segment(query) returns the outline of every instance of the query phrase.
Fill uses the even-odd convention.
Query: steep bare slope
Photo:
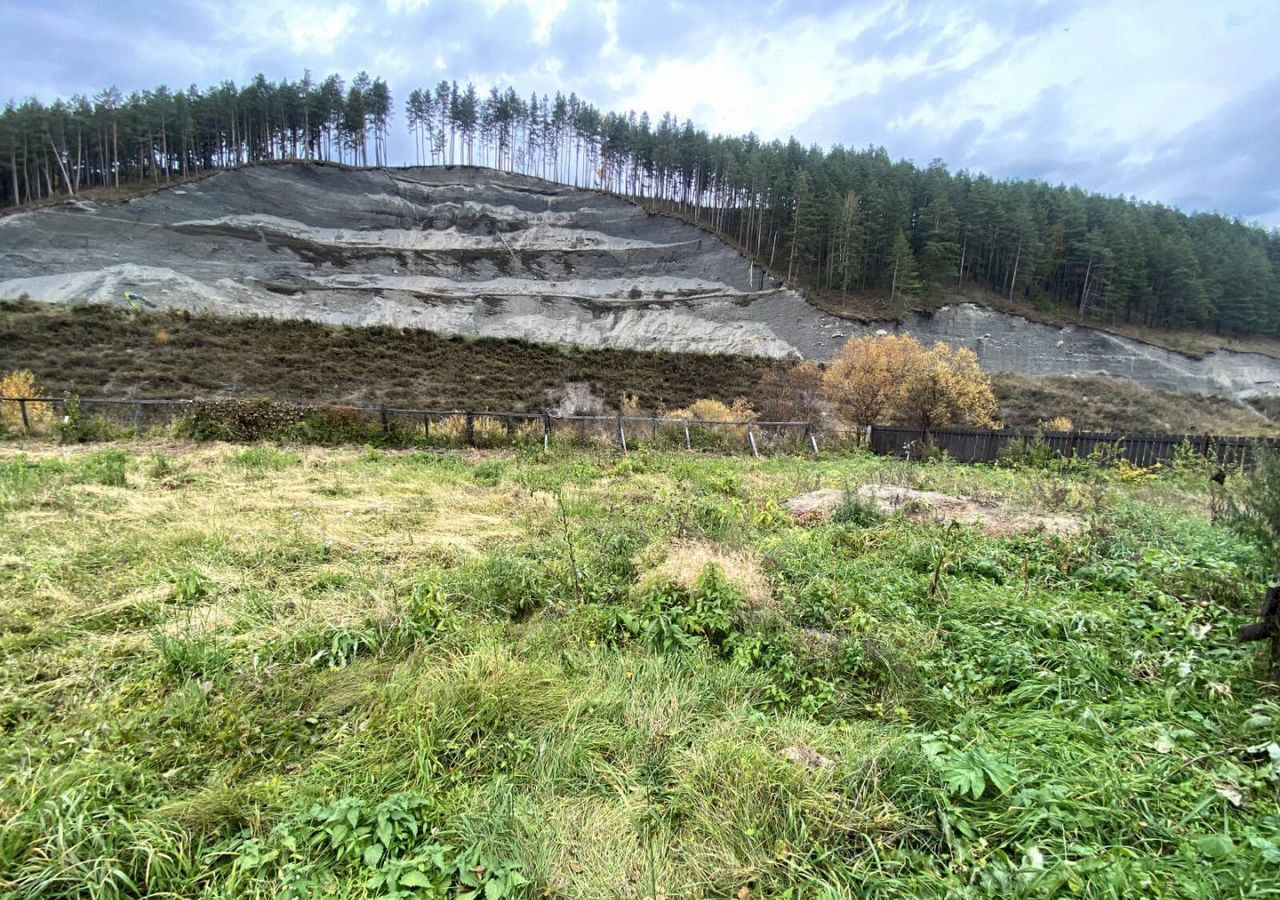
[[[856,323],[822,313],[793,292],[764,281],[747,260],[707,233],[669,217],[651,215],[622,199],[524,177],[462,167],[374,170],[296,163],[246,167],[111,206],[80,202],[0,218],[0,297],[124,304],[126,291],[142,295],[153,307],[195,309],[222,315],[256,315],[346,324],[393,324],[435,331],[604,347],[828,359],[849,335],[896,326]],[[974,348],[988,369],[1038,375],[1114,375],[1157,388],[1244,397],[1280,393],[1280,361],[1262,355],[1219,352],[1199,360],[1124,338],[1084,329],[1054,327],[965,304],[898,325],[928,341],[945,340]]]

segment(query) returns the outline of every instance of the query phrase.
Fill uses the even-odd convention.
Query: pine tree
[[[904,230],[899,229],[894,239],[890,261],[892,268],[890,294],[891,303],[898,295],[909,297],[917,296],[922,290],[917,264]]]

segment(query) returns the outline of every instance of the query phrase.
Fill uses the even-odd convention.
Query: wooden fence
[[[1145,467],[1170,460],[1184,447],[1197,455],[1212,458],[1222,465],[1248,465],[1252,460],[1252,454],[1259,448],[1280,449],[1280,438],[1222,436],[1206,434],[1129,434],[1113,432],[1046,432],[960,428],[930,430],[928,443],[957,461],[972,462],[995,462],[1013,444],[1020,442],[1032,443],[1040,441],[1056,454],[1065,458],[1087,458],[1098,455],[1110,459],[1124,459],[1135,465]],[[918,456],[926,442],[921,429],[899,426],[876,426],[871,429],[869,446],[873,452],[884,455]]]
[[[926,442],[922,429],[903,426],[877,426],[864,430],[837,430],[809,422],[724,422],[652,416],[559,416],[536,412],[503,412],[333,405],[306,407],[356,417],[369,432],[408,443],[485,447],[537,443],[548,449],[553,444],[613,444],[624,452],[646,444],[688,449],[746,450],[758,456],[764,453],[819,453],[822,448],[841,449],[865,446],[876,454],[918,458],[928,444],[960,462],[996,462],[1013,444],[1039,442],[1061,457],[1123,459],[1144,468],[1171,459],[1183,448],[1224,465],[1249,465],[1257,448],[1280,449],[1280,439],[1199,434],[1127,434],[1112,432],[1046,432],[960,428],[932,429]],[[169,425],[190,414],[196,401],[184,399],[136,399],[80,398],[81,413],[139,433]],[[66,414],[66,398],[0,398],[6,417],[28,435]]]

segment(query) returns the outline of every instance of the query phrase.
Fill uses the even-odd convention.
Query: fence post
[[[1210,449],[1210,435],[1206,432],[1200,439],[1200,453],[1202,456],[1207,457]]]
[[[658,421],[656,415],[651,418],[651,439],[656,443],[658,436]]]
[[[625,456],[628,452],[623,424],[622,416],[619,414],[616,419],[619,444]]]
[[[580,445],[585,446],[587,442],[587,421],[585,416],[578,419],[579,426],[578,431]]]
[[[691,437],[689,426],[689,420],[687,419],[682,420],[682,421],[686,446],[686,450],[690,451],[692,450]]]
[[[390,433],[390,426],[386,407],[384,405],[379,408],[381,428],[384,438],[389,437]]]
[[[544,452],[549,451],[549,445],[552,429],[552,421],[550,415],[545,413],[542,415],[543,427],[543,446]]]
[[[143,415],[143,403],[139,401],[135,403],[135,408],[134,425],[135,435],[139,435],[142,433]]]
[[[467,412],[465,415],[465,438],[468,446],[475,446],[475,417],[473,413]]]
[[[30,426],[25,398],[19,398],[18,402],[20,407],[21,419],[23,426],[24,434],[30,435]]]
[[[428,414],[424,413],[422,416],[422,422],[424,430],[424,440],[429,439],[430,435],[430,420]]]
[[[816,459],[819,453],[816,437],[816,430],[813,423],[806,423],[806,434]]]
[[[514,439],[514,420],[509,416],[505,418],[505,431],[508,442],[511,443]]]
[[[759,455],[752,426],[748,423],[747,428],[748,441],[754,457],[759,459]]]

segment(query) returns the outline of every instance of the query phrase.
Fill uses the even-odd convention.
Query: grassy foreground
[[[1255,553],[1209,520],[1204,472],[1037,472],[857,457],[819,461],[726,459],[694,455],[460,456],[260,447],[162,445],[100,451],[0,448],[0,897],[564,897],[1275,896],[1280,882],[1280,704],[1233,633],[1253,613],[1262,567]],[[926,524],[846,502],[831,521],[794,525],[778,502],[816,487],[853,487],[878,480],[977,498],[1015,509],[1077,516],[1084,530],[1072,539]]]

